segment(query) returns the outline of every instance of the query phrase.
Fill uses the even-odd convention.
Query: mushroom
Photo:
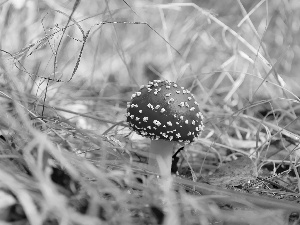
[[[131,101],[127,103],[127,111],[126,115],[127,121],[131,129],[144,137],[148,137],[151,139],[150,152],[154,157],[149,157],[148,163],[148,167],[163,176],[170,176],[171,170],[173,147],[176,142],[183,144],[189,144],[194,141],[199,136],[204,127],[203,122],[203,117],[199,109],[198,103],[195,100],[194,96],[188,91],[174,82],[163,80],[155,80],[147,84],[149,85],[141,85],[140,90],[132,94]]]

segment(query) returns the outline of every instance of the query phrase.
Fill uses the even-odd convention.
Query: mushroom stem
[[[152,171],[158,173],[162,176],[169,176],[171,173],[172,155],[174,142],[170,141],[160,140],[152,140],[151,142],[149,155],[148,168]]]

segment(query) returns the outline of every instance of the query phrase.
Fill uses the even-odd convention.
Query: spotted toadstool
[[[201,133],[204,127],[203,122],[203,117],[199,109],[198,104],[195,100],[194,96],[187,90],[173,82],[158,80],[154,80],[146,85],[141,86],[140,90],[136,92],[132,95],[131,101],[127,103],[127,113],[126,115],[127,121],[132,130],[143,136],[151,138],[150,152],[155,157],[150,157],[148,163],[150,168],[157,170],[154,168],[159,168],[159,170],[153,172],[160,172],[161,175],[169,175],[171,170],[173,146],[175,142],[186,144],[193,142]],[[165,165],[156,164],[159,157],[164,164]],[[167,171],[162,170],[161,166],[167,169]]]

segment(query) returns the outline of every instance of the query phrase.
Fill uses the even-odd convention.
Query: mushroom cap
[[[194,141],[201,133],[204,127],[203,122],[203,117],[200,111],[198,104],[195,100],[194,96],[187,90],[173,82],[157,80],[150,82],[145,86],[141,86],[140,90],[134,93],[131,98],[131,102],[127,102],[127,110],[126,117],[130,127],[140,135],[151,138],[153,140],[163,139],[164,140],[181,142],[188,144]]]

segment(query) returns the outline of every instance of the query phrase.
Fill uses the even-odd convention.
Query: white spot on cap
[[[186,90],[183,90],[183,94],[186,94]]]
[[[194,111],[195,109],[195,107],[191,107],[190,110],[190,111]]]
[[[170,98],[167,103],[170,104],[175,101],[173,98]]]
[[[170,86],[168,85],[166,85],[166,89],[170,89]]]
[[[182,137],[181,136],[180,133],[177,133],[176,136],[178,138]]]
[[[201,125],[197,126],[199,127],[199,130],[203,130],[204,128],[203,123],[201,121]]]
[[[189,96],[189,97],[186,98],[190,101],[191,99],[192,101],[192,97]]]
[[[162,113],[166,111],[163,107],[161,110],[161,114]]]
[[[149,108],[153,110],[153,105],[149,103],[147,104],[148,108]]]
[[[192,125],[195,125],[195,121],[193,119],[192,121]]]
[[[171,96],[171,93],[168,93],[164,96],[169,97]]]
[[[132,93],[131,99],[135,98],[136,96],[135,92],[133,95]]]
[[[182,120],[183,120],[183,116],[178,117]]]
[[[139,110],[139,113],[142,113],[142,110]]]
[[[177,130],[175,129],[173,130],[168,130],[167,133],[172,133]]]
[[[184,105],[184,102],[180,102],[179,106],[184,107],[185,103]]]
[[[174,83],[173,86],[173,87],[177,88],[178,86],[178,85]]]
[[[136,92],[136,96],[140,96],[141,94],[141,92]]]
[[[145,87],[145,85],[141,85],[140,88],[141,89]]]
[[[190,130],[187,135],[188,136],[192,135],[191,134]]]
[[[201,120],[203,120],[204,119],[203,114],[199,112],[200,114]]]
[[[134,115],[131,115],[130,118],[133,119],[134,117]]]
[[[143,120],[145,122],[147,122],[148,121],[148,117],[144,117]]]
[[[180,94],[180,91],[178,90],[175,92],[178,94]]]
[[[171,121],[168,121],[167,124],[168,126],[172,126],[172,125]]]
[[[154,120],[153,122],[156,126],[160,126],[161,124],[158,120]]]
[[[185,101],[185,105],[188,109],[189,105],[187,102],[186,103]]]
[[[138,117],[136,117],[136,121],[139,121],[141,119]]]
[[[156,105],[155,108],[155,109],[159,109],[160,107],[160,105]]]
[[[185,124],[188,124],[188,120],[185,120]]]
[[[195,101],[195,103],[194,101],[195,105],[199,106],[198,102]]]
[[[169,136],[169,140],[172,141],[173,140],[173,136]]]

